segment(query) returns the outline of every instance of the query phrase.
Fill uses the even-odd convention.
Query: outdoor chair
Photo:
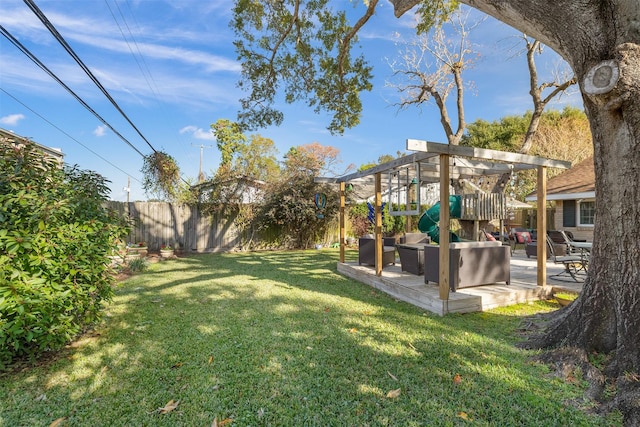
[[[570,254],[571,248],[568,242],[568,238],[566,234],[565,235],[562,231],[556,230],[547,230],[547,234],[550,239],[555,243],[557,244],[564,245],[565,247],[565,252]]]
[[[525,248],[525,252],[528,258],[533,257],[537,257],[537,241],[532,241],[534,242],[527,243]],[[553,243],[554,253],[558,256],[564,256],[567,254],[566,249],[566,244],[561,244]],[[550,251],[547,251],[547,260],[551,257]]]
[[[569,276],[576,282],[580,282],[583,281],[578,278],[578,273],[582,271],[586,272],[587,268],[588,262],[583,256],[570,254],[566,255],[557,255],[555,251],[555,245],[553,239],[549,236],[547,236],[547,249],[550,255],[549,258],[556,264],[561,264],[564,266],[564,270],[557,274],[549,277],[552,278],[557,278]],[[561,281],[565,279],[557,279]]]
[[[588,240],[584,239],[576,239],[571,231],[568,230],[564,231],[564,232],[571,241],[576,242],[585,242]]]
[[[526,245],[532,241],[531,233],[527,230],[523,228],[512,228],[509,236],[511,247],[511,254],[513,254],[517,248],[518,245],[521,245],[523,249],[526,249]]]
[[[358,259],[359,265],[375,265],[375,238],[369,237],[361,237],[359,240],[359,255]],[[383,244],[382,265],[395,264],[396,260],[395,249],[395,239],[391,237],[392,238],[383,238]]]

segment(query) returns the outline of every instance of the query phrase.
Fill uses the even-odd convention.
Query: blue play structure
[[[438,225],[440,212],[440,202],[438,202],[422,214],[418,223],[418,229],[422,232],[428,234],[429,236],[434,242],[439,243],[440,235],[440,230]],[[461,195],[449,195],[449,209],[451,218],[460,218],[461,214]],[[450,232],[450,242],[459,242],[460,240],[459,236],[452,232]]]

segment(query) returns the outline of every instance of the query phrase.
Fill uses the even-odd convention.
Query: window
[[[576,227],[576,200],[564,200],[562,205],[563,207],[563,224],[562,222],[563,227]]]
[[[595,213],[595,201],[583,201],[579,203],[579,225],[586,225],[590,226],[594,225]]]

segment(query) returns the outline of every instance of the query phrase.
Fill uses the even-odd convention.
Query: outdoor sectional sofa
[[[450,290],[454,292],[461,288],[504,282],[508,285],[510,281],[510,264],[511,248],[498,241],[478,241],[450,243]],[[425,283],[434,282],[439,283],[439,245],[424,245],[424,267]]]

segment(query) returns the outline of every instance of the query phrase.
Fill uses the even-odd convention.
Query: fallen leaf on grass
[[[357,332],[357,328],[350,328],[349,331],[351,333],[355,333]]]
[[[67,419],[67,417],[61,417],[52,422],[49,426],[50,427],[57,427],[62,425]]]
[[[176,409],[179,404],[180,400],[176,401],[175,402],[172,398],[164,407],[158,409],[159,413],[162,414],[166,414]]]
[[[387,374],[395,381],[398,381],[397,377],[396,377],[388,371],[387,370]]]
[[[172,366],[171,365],[171,369],[175,369],[181,367],[183,364],[183,362],[179,362],[177,363]]]
[[[417,351],[417,350],[414,345],[410,342],[406,344],[409,346],[407,347],[410,347],[412,349]]]
[[[221,427],[232,422],[233,421],[231,418],[227,418],[219,422],[218,423],[217,418],[214,418],[213,423],[212,421],[211,427]]]
[[[208,364],[211,364],[213,362],[214,358],[213,356],[210,356],[208,360]]]
[[[462,380],[461,376],[458,374],[457,373],[454,377],[453,381],[456,385],[460,383]]]
[[[467,413],[462,411],[457,414],[457,415],[460,419],[461,418],[465,420],[470,420],[470,419]]]
[[[388,398],[395,398],[399,397],[401,393],[401,389],[400,388],[398,389],[389,391],[386,396]]]

